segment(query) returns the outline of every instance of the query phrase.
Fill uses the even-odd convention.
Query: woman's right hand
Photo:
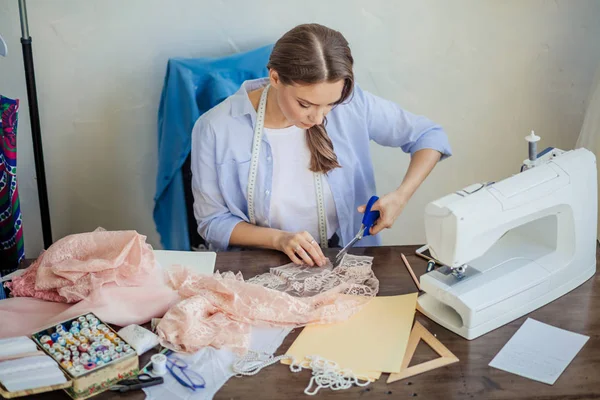
[[[310,266],[323,266],[328,262],[324,255],[320,246],[314,239],[311,234],[306,231],[296,233],[286,232],[282,231],[277,240],[276,246],[278,250],[283,252],[296,264],[306,264]]]

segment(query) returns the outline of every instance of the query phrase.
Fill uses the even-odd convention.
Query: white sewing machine
[[[597,173],[595,156],[589,150],[581,149],[566,152],[558,149],[548,149],[546,153],[526,160],[520,173],[498,182],[472,185],[427,204],[425,211],[425,228],[429,252],[441,267],[422,275],[420,279],[421,288],[425,293],[419,297],[417,309],[437,323],[470,340],[512,321],[560,297],[583,283],[596,273],[597,198]]]

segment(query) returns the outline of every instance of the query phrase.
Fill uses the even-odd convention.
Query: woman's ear
[[[277,88],[281,81],[280,81],[278,73],[274,69],[270,69],[269,71],[269,75],[270,83],[272,87]]]

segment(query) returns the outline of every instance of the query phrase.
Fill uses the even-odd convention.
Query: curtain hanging
[[[600,65],[596,72],[594,81],[591,90],[588,105],[579,138],[576,144],[576,148],[580,148],[583,147],[593,152],[597,158],[598,177],[600,177],[600,93]],[[598,234],[598,238],[600,238],[600,211],[599,213]],[[599,186],[599,199],[600,197],[600,184]],[[600,202],[599,204],[599,212],[600,210]]]

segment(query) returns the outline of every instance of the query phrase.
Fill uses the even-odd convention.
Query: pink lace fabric
[[[347,319],[378,293],[379,283],[371,269],[371,258],[347,255],[338,268],[333,268],[330,264],[322,269],[290,264],[275,268],[269,272],[245,281],[240,273],[216,273],[211,276],[190,275],[183,268],[170,274],[170,283],[183,300],[168,311],[157,326],[157,333],[163,346],[179,352],[192,353],[206,346],[212,346],[216,348],[227,347],[239,354],[245,354],[249,346],[250,325],[293,327],[314,324],[338,322]]]
[[[146,237],[134,231],[108,231],[98,229],[93,232],[69,235],[56,242],[31,265],[24,274],[7,284],[14,297],[32,297],[55,302],[74,303],[86,298],[95,290],[109,283],[129,287],[146,285],[149,281],[155,282],[163,278],[156,265],[151,246],[145,243]]]
[[[163,271],[155,262],[154,254],[150,245],[146,244],[146,237],[134,231],[106,231],[100,228],[93,232],[70,235],[56,242],[36,260],[23,275],[7,285],[11,287],[13,297],[0,301],[0,338],[24,335],[29,335],[33,332],[85,313],[94,312],[103,322],[122,326],[145,323],[156,317],[162,317],[170,308],[181,300],[177,292],[167,284]]]

